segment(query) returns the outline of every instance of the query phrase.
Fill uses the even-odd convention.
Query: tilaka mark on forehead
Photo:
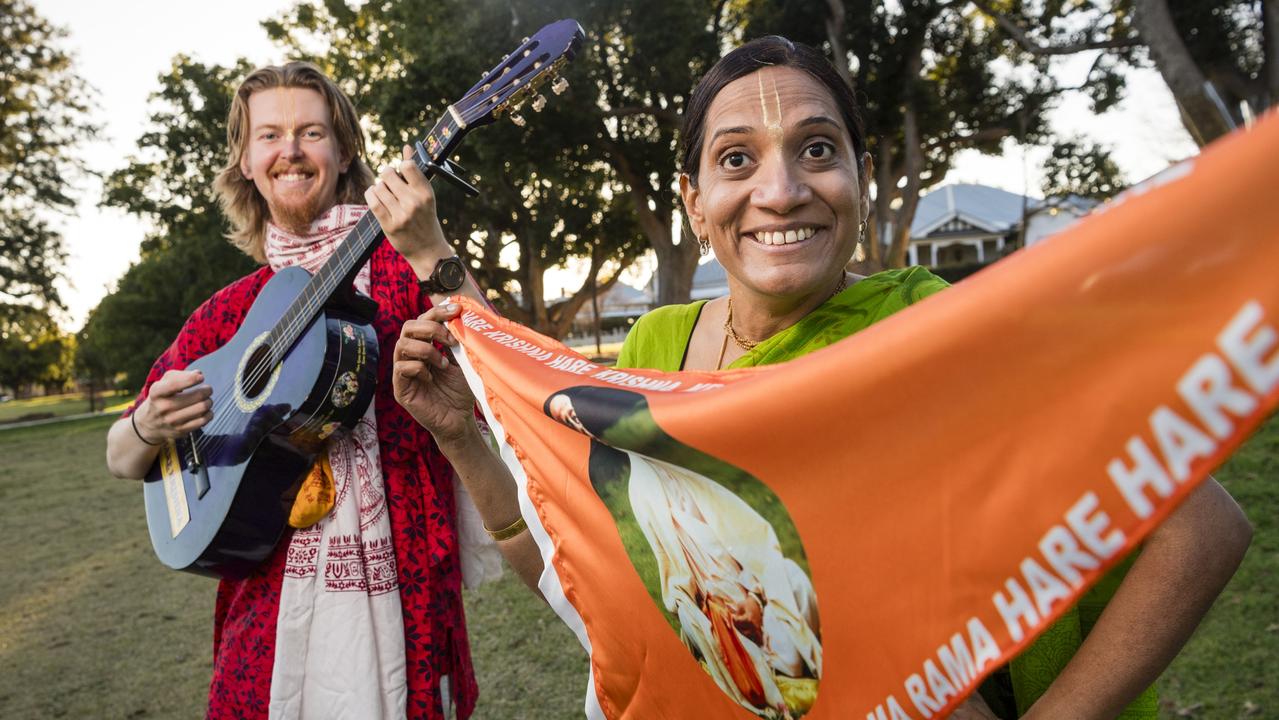
[[[285,136],[286,141],[290,142],[294,141],[296,137],[297,125],[295,118],[296,113],[295,108],[294,88],[290,87],[285,87],[283,106],[285,126],[281,128]]]
[[[770,117],[769,105],[763,81],[763,73],[759,72],[757,76],[762,114],[762,120],[769,136],[778,147],[782,147],[784,134],[781,117],[782,113],[780,98],[775,79],[771,77],[773,98],[775,107],[775,117]]]

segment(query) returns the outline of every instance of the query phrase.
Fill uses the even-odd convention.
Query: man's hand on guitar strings
[[[438,260],[455,254],[445,238],[436,213],[436,203],[432,186],[413,161],[411,149],[406,145],[403,149],[404,159],[397,167],[383,169],[376,183],[366,191],[365,199],[392,245],[411,264],[421,277],[428,275]]]
[[[199,371],[170,370],[152,385],[148,398],[138,409],[137,423],[141,431],[150,442],[159,442],[181,438],[202,427],[212,420],[212,387],[202,384],[205,376]]]

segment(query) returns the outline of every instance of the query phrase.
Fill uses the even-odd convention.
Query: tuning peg
[[[558,95],[563,93],[569,86],[569,83],[567,79],[559,76],[551,86],[554,93]]]
[[[523,116],[517,113],[512,113],[509,117],[514,124],[519,127],[523,127],[526,125],[526,121]]]
[[[547,101],[543,94],[537,94],[531,104],[532,109],[536,112],[541,112],[545,106]]]

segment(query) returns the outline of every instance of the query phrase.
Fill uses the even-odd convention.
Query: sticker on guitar
[[[159,459],[165,497],[169,515],[171,536],[175,538],[190,521],[189,511],[177,448],[173,441],[167,441],[160,452]]]

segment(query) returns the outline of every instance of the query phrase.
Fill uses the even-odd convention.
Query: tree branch
[[[1041,44],[1032,38],[1027,31],[1006,15],[995,10],[990,3],[983,0],[970,0],[978,9],[993,20],[1025,50],[1033,55],[1042,56],[1068,55],[1090,50],[1127,49],[1143,45],[1139,38],[1133,37],[1091,41],[1058,46]]]
[[[670,232],[662,233],[662,221],[653,210],[648,207],[651,190],[649,183],[635,171],[619,145],[610,140],[606,132],[601,134],[600,141],[606,151],[613,160],[612,165],[629,188],[635,208],[636,215],[641,227],[651,244],[660,244],[671,245]]]

